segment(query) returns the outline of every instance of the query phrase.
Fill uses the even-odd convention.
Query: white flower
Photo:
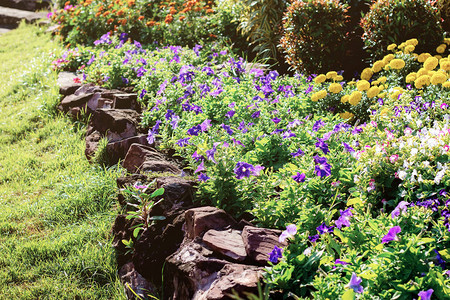
[[[442,180],[445,174],[446,169],[442,169],[442,170],[436,173],[436,177],[434,179],[434,183],[436,184],[440,184],[441,180]]]
[[[397,174],[400,179],[403,180],[405,179],[407,174],[406,172],[402,170],[403,171],[398,171],[398,172]]]
[[[410,152],[411,156],[415,156],[418,152],[418,149],[416,148],[412,148]]]

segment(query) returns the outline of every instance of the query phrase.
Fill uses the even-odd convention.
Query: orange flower
[[[173,7],[171,7],[169,13],[173,15],[177,13],[177,10]]]
[[[181,21],[185,19],[187,17],[183,15],[184,16],[180,16],[179,19],[179,21]]]
[[[65,6],[70,5],[70,1],[66,1],[65,4]]]
[[[101,12],[97,12],[95,15],[95,17],[99,17],[101,14]]]
[[[107,20],[107,24],[109,25],[109,24],[113,23],[114,20],[111,18]]]
[[[103,17],[107,17],[110,13],[109,11],[105,11],[107,12],[103,13]]]
[[[124,9],[123,8],[118,11],[117,12],[117,16],[119,16],[119,17],[123,15],[124,13]]]
[[[130,7],[134,5],[135,4],[135,0],[128,0],[127,4],[128,2],[128,6],[130,6]]]
[[[145,24],[150,27],[155,25],[155,21],[150,21]]]
[[[122,25],[124,26],[127,22],[127,20],[126,19],[122,19],[121,22]]]
[[[144,18],[144,16],[139,16],[138,19],[140,21],[142,21]]]
[[[114,5],[111,3],[112,4],[108,5],[108,9],[111,9]]]
[[[208,9],[207,8],[206,13],[214,13],[214,10],[212,9]]]
[[[212,38],[217,38],[217,36],[213,34],[208,35]]]
[[[158,26],[160,25],[160,22],[156,22],[155,25]]]
[[[170,24],[173,20],[173,16],[170,14],[169,13],[166,17],[164,22],[167,24]]]

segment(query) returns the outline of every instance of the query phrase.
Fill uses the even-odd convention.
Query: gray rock
[[[269,253],[273,250],[275,246],[282,247],[287,245],[280,243],[278,238],[282,231],[273,229],[259,228],[251,226],[245,226],[242,233],[242,237],[248,257],[252,259],[255,262],[260,265],[268,265]]]
[[[193,239],[197,237],[201,236],[207,231],[211,229],[222,230],[236,225],[236,221],[223,210],[209,206],[204,207],[194,208],[188,210],[185,212],[186,226],[186,233],[188,239]]]
[[[241,232],[236,230],[228,229],[230,230],[219,231],[212,229],[206,232],[203,237],[203,242],[209,247],[216,252],[221,254],[236,261],[244,261],[247,255],[244,243],[241,236]]]

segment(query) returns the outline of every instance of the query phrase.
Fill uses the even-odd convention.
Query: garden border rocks
[[[140,125],[140,108],[135,94],[88,85],[82,85],[74,81],[74,74],[61,73],[58,81],[62,98],[59,109],[75,118],[79,118],[86,114],[90,115],[86,136],[86,157],[91,160],[96,154],[101,139],[106,139],[105,153],[110,164],[115,164],[120,161],[129,174],[117,179],[117,187],[121,189],[139,184],[146,184],[153,181],[155,189],[164,188],[162,199],[151,211],[152,215],[164,216],[165,219],[152,223],[140,233],[139,238],[133,237],[133,230],[139,223],[137,218],[128,219],[126,214],[118,215],[112,228],[114,237],[112,245],[116,250],[120,278],[124,285],[128,299],[134,299],[136,294],[145,299],[149,293],[153,295],[163,292],[163,299],[230,299],[230,295],[234,293],[242,297],[247,293],[257,294],[263,271],[263,267],[268,265],[269,252],[276,246],[284,246],[277,240],[281,231],[255,227],[247,220],[236,220],[223,210],[210,206],[197,207],[193,201],[196,185],[174,160],[156,149],[154,145],[148,145],[146,137]],[[126,209],[128,199],[124,194],[119,193],[119,203]],[[124,241],[132,241],[132,249],[126,247]],[[161,289],[163,275],[165,283]]]

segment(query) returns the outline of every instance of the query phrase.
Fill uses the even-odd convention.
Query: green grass
[[[50,68],[51,57],[49,53],[61,53],[60,46],[39,28],[23,24],[17,29],[0,36],[0,157],[0,299],[125,299],[122,286],[117,277],[115,256],[111,244],[111,227],[117,212],[115,205],[116,193],[115,178],[119,175],[117,170],[106,170],[89,164],[84,157],[84,145],[83,130],[56,112],[54,108],[59,99],[55,73]]]

